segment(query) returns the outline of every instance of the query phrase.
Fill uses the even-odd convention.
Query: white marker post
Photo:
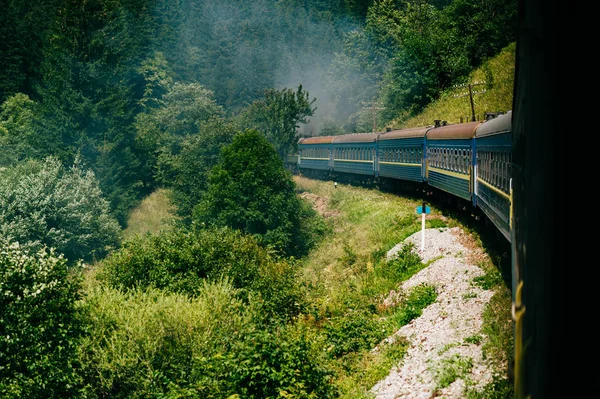
[[[424,249],[425,233],[425,224],[426,214],[430,213],[430,208],[425,204],[427,203],[423,202],[423,205],[416,208],[416,210],[417,214],[421,214],[422,216],[422,221],[421,242],[421,247],[420,249],[421,253]]]

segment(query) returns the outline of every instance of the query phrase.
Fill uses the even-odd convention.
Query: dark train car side
[[[512,173],[511,169],[512,161],[512,111],[487,121],[479,126],[476,131],[476,149],[475,190],[476,206],[483,211],[488,218],[509,242],[511,238],[512,198]]]

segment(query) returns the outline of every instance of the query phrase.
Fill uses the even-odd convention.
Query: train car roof
[[[405,138],[424,137],[429,129],[433,128],[432,124],[431,126],[411,128],[400,129],[392,130],[388,132],[383,133],[379,136],[378,140],[388,140],[392,139]]]
[[[469,122],[449,125],[442,126],[428,130],[426,136],[427,140],[459,139],[469,139],[474,137],[476,128],[482,123],[478,121],[473,122]]]
[[[333,138],[337,136],[333,136],[329,135],[331,136],[320,136],[308,137],[300,138],[298,142],[298,144],[326,144],[331,143]]]
[[[374,142],[381,133],[353,133],[351,134],[347,134],[336,136],[335,135],[332,141],[334,143],[357,143],[361,142],[365,143]]]
[[[509,111],[505,114],[503,114],[491,119],[484,122],[476,128],[476,138],[482,137],[505,133],[510,133],[512,129],[512,111]]]

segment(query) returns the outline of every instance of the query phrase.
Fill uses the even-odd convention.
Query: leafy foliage
[[[0,171],[0,234],[34,251],[46,246],[54,248],[61,253],[73,264],[80,259],[88,261],[103,257],[112,249],[119,245],[120,235],[120,228],[116,220],[110,213],[108,203],[103,197],[93,172],[84,170],[77,163],[67,171],[57,159],[50,157],[43,161],[28,161]]]
[[[182,144],[180,153],[172,159],[172,178],[164,182],[172,187],[173,193],[172,197],[177,208],[177,214],[183,218],[184,223],[190,225],[193,207],[199,203],[207,189],[209,173],[218,162],[221,149],[233,141],[233,137],[237,132],[236,126],[220,118],[212,118],[200,125],[200,132],[185,139]]]
[[[348,314],[330,319],[324,326],[324,330],[330,345],[327,350],[331,357],[339,357],[353,352],[357,352],[370,349],[385,337],[386,331],[377,319],[375,315],[366,309],[360,309],[356,310],[350,310]]]
[[[257,100],[250,105],[245,112],[244,121],[250,128],[255,129],[263,133],[274,147],[281,158],[285,159],[290,152],[297,150],[296,146],[298,139],[297,130],[300,126],[299,124],[308,122],[307,117],[312,116],[317,107],[312,107],[317,98],[309,99],[309,93],[299,85],[296,91],[289,89],[276,90],[268,89],[264,91],[265,100]]]
[[[113,253],[103,262],[103,268],[99,273],[99,279],[116,288],[125,289],[153,287],[195,296],[205,280],[212,281],[227,279],[246,301],[251,296],[255,296],[257,301],[261,301],[266,317],[290,318],[300,312],[302,301],[302,293],[296,279],[296,266],[291,262],[277,259],[270,253],[259,245],[254,238],[227,228],[217,228],[193,232],[178,229],[144,237],[138,237],[127,242],[121,250]]]
[[[82,384],[78,369],[76,353],[84,329],[75,303],[80,299],[79,284],[75,274],[70,274],[66,260],[44,247],[35,253],[29,253],[17,243],[12,243],[0,238],[0,397],[9,399],[32,398],[32,399],[69,398],[77,397]]]
[[[263,243],[286,255],[299,257],[305,254],[318,239],[324,230],[307,229],[308,224],[302,221],[319,217],[313,209],[303,205],[302,200],[296,195],[295,186],[290,174],[285,168],[282,160],[277,154],[274,148],[261,133],[253,129],[236,135],[231,144],[223,148],[220,161],[210,173],[207,193],[194,210],[194,221],[199,225],[213,225],[230,227],[255,236]]]
[[[210,399],[239,397],[256,399],[282,397],[314,399],[335,397],[335,389],[331,384],[331,372],[320,348],[320,339],[312,330],[296,325],[266,327],[255,322],[262,318],[254,303],[244,304],[235,289],[226,280],[202,283],[194,298],[179,294],[168,294],[156,289],[120,291],[99,287],[90,293],[87,303],[91,322],[91,330],[82,346],[82,366],[87,384],[85,393],[91,398],[124,398],[139,397],[162,398],[205,398]]]
[[[11,165],[25,158],[38,156],[40,152],[45,151],[42,138],[35,134],[34,122],[35,120],[35,104],[26,94],[18,93],[9,98],[0,105],[0,166],[6,166]]]
[[[156,181],[166,186],[171,185],[176,174],[176,157],[180,153],[183,141],[187,138],[197,136],[201,131],[201,125],[209,120],[218,118],[223,112],[222,108],[218,106],[213,98],[213,93],[198,84],[187,84],[175,83],[171,85],[152,82],[146,86],[146,90],[159,91],[164,84],[166,93],[157,100],[158,104],[154,107],[148,107],[146,111],[137,115],[136,125],[137,135],[137,140],[149,155],[147,162],[147,173],[152,174]],[[213,132],[212,128],[206,127],[208,134]],[[153,73],[152,78],[156,74],[161,76],[160,71]]]

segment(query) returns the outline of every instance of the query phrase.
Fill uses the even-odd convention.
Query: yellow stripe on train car
[[[492,185],[478,177],[477,179],[479,183],[481,183],[490,189],[503,197],[508,200],[512,203],[510,195]]]
[[[461,179],[467,180],[469,179],[469,175],[470,174],[466,173],[455,172],[443,169],[431,167],[430,170],[438,173],[447,175]]]

